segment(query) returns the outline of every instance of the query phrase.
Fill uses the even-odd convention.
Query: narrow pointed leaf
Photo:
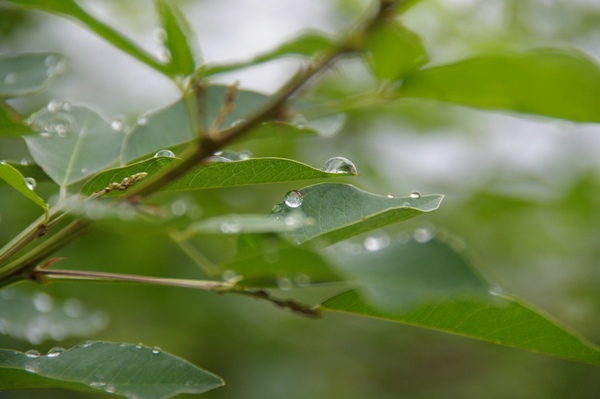
[[[190,119],[190,112],[197,112],[197,110],[189,110],[185,100],[181,100],[161,109],[148,114],[139,119],[145,123],[136,125],[128,134],[125,140],[121,156],[121,162],[126,163],[154,153],[161,150],[191,141],[197,137],[197,132],[195,132]],[[252,91],[238,90],[233,110],[227,115],[222,126],[227,127],[233,123],[247,117],[260,108],[263,103],[267,100],[267,96]],[[202,114],[207,117],[199,122],[206,127],[211,127],[214,123],[219,111],[222,107],[227,88],[223,86],[209,86],[206,91],[206,104],[198,106],[204,107]]]
[[[116,132],[97,114],[88,108],[77,106],[70,106],[65,109],[52,110],[44,109],[31,116],[32,126],[42,133],[34,136],[29,136],[25,138],[29,151],[36,162],[59,186],[67,186],[109,166],[118,158],[123,138],[122,134]]]
[[[199,394],[223,385],[223,381],[218,377],[183,360],[160,350],[139,345],[92,341],[88,341],[67,350],[52,350],[45,356],[38,356],[10,350],[0,350],[0,385],[5,389],[28,388],[61,388],[99,393],[104,392],[128,398],[166,399],[181,393]]]
[[[6,164],[11,166],[19,172],[22,176],[26,177],[30,177],[34,179],[37,183],[54,183],[52,179],[45,173],[39,165],[24,160],[20,162],[8,161],[4,161]],[[4,180],[0,180],[0,186],[7,184]]]
[[[262,63],[279,58],[287,56],[310,57],[320,52],[327,50],[333,46],[334,41],[322,33],[318,32],[308,32],[286,42],[274,49],[258,56],[248,61],[231,64],[209,66],[206,71],[207,76],[226,72]]]
[[[323,172],[324,171],[296,161],[278,158],[253,158],[246,160],[223,162],[212,162],[206,163],[192,170],[169,186],[164,190],[190,190],[252,185],[313,179],[319,179],[339,176],[339,174]],[[159,171],[174,162],[178,162],[177,158],[156,157],[124,167],[106,170],[93,177],[82,186],[81,191],[82,195],[89,195],[97,191],[102,190],[113,182],[119,182],[123,179],[140,172],[148,173],[146,180]],[[108,195],[118,195],[124,193],[117,191]]]
[[[477,108],[513,111],[564,119],[580,122],[600,122],[600,114],[597,106],[600,102],[600,69],[597,63],[581,53],[574,51],[547,49],[517,54],[510,54],[476,57],[451,64],[419,71],[406,78],[399,92],[401,96],[441,100]]]
[[[9,98],[31,93],[39,90],[45,85],[49,78],[62,69],[61,65],[64,65],[64,56],[54,53],[28,53],[8,56],[4,55],[0,57],[0,98]]]
[[[378,25],[370,33],[367,43],[366,54],[368,62],[376,76],[380,79],[393,81],[401,79],[427,62],[427,54],[418,36],[393,19],[383,24]]]
[[[179,75],[186,76],[192,74],[196,65],[196,59],[199,55],[199,46],[195,35],[184,17],[172,0],[159,0],[156,4],[162,27],[166,35],[164,43],[170,54],[170,60],[169,65],[175,75]]]
[[[13,109],[7,103],[0,102],[0,137],[19,137],[27,134],[31,134],[35,133],[29,126],[25,125],[23,118]]]
[[[27,177],[28,180],[16,169],[12,166],[4,162],[0,162],[0,178],[9,185],[11,186],[24,196],[42,208],[46,212],[48,212],[48,208],[44,200],[37,195],[34,191],[36,180],[30,177]]]
[[[403,307],[396,309],[376,307],[357,290],[353,290],[334,296],[322,304],[322,309],[356,315],[371,317],[446,332],[493,343],[535,352],[574,361],[600,366],[600,349],[551,317],[513,297],[491,297],[486,300],[481,298],[444,299],[409,308]]]
[[[285,234],[286,238],[297,243],[311,242],[316,245],[326,246],[381,227],[413,218],[438,208],[443,198],[441,195],[422,196],[418,198],[392,198],[369,193],[350,185],[329,183],[321,183],[298,190],[302,197],[302,201],[299,207],[293,208],[283,203],[278,207],[278,211],[273,213],[273,217],[285,217],[293,211],[301,211],[308,217],[315,220],[315,225],[307,226]]]

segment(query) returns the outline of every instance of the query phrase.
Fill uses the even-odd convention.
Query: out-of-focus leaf
[[[379,307],[386,309],[395,309],[412,306],[434,300],[461,297],[487,297],[490,289],[489,285],[462,256],[440,241],[431,238],[431,232],[426,229],[418,229],[415,233],[417,240],[411,239],[406,242],[399,242],[384,233],[373,234],[365,238],[363,244],[343,242],[332,248],[338,270],[356,280],[366,297]]]
[[[514,111],[564,119],[580,122],[600,122],[600,114],[597,106],[600,102],[600,69],[596,63],[580,52],[549,49],[523,53],[476,57],[451,64],[423,70],[410,75],[399,90],[401,97],[415,97],[441,100],[478,108]]]
[[[191,141],[197,137],[190,119],[190,112],[197,112],[197,110],[189,110],[185,100],[181,100],[166,107],[143,116],[138,120],[138,124],[129,132],[126,138],[121,155],[121,163],[127,163],[160,150]],[[244,119],[260,108],[268,98],[264,95],[252,91],[238,90],[233,109],[225,118],[222,126],[229,126]],[[208,86],[205,94],[206,104],[198,104],[204,111],[200,114],[206,117],[199,122],[206,128],[213,125],[222,106],[228,88],[224,86]]]
[[[399,198],[377,195],[366,192],[350,185],[330,183],[321,183],[288,193],[283,203],[279,204],[273,212],[272,217],[285,217],[293,212],[301,211],[308,217],[314,219],[316,223],[284,234],[287,239],[297,243],[311,242],[316,245],[324,246],[395,223],[410,219],[438,208],[443,198],[442,195],[419,196],[419,198]]]
[[[62,55],[54,53],[28,53],[8,56],[4,55],[0,57],[0,98],[7,98],[19,96],[37,91],[45,85],[49,78],[62,69],[65,61]]]
[[[67,186],[105,168],[117,160],[123,139],[122,134],[113,130],[108,123],[93,111],[85,107],[69,106],[44,108],[31,116],[32,127],[42,133],[35,136],[29,136],[25,138],[29,150],[36,163],[57,183],[61,186]]]
[[[206,163],[192,170],[170,185],[164,190],[183,190],[206,189],[282,182],[313,179],[319,179],[340,176],[335,173],[328,173],[296,161],[278,158],[254,158],[240,161],[211,162]],[[106,170],[93,177],[82,186],[81,191],[82,195],[90,195],[97,191],[102,190],[113,182],[120,182],[125,178],[141,172],[149,173],[147,179],[154,174],[179,159],[166,157],[156,157],[124,167]],[[118,195],[123,192],[115,191],[108,195]]]
[[[189,363],[182,359],[164,352],[157,348],[151,348],[140,345],[94,341],[87,341],[69,349],[53,348],[44,356],[32,351],[24,353],[10,350],[0,350],[0,385],[5,389],[30,388],[61,388],[93,392],[105,392],[128,398],[165,399],[181,393],[199,394],[223,385],[223,381],[218,377]]]
[[[14,188],[20,193],[27,198],[44,209],[45,212],[48,212],[48,207],[43,199],[36,195],[34,191],[36,183],[37,183],[35,179],[31,177],[25,177],[16,169],[3,161],[0,161],[0,179],[4,180],[8,184]]]
[[[99,332],[107,326],[108,316],[102,311],[89,306],[74,298],[61,301],[55,299],[44,292],[23,290],[20,286],[4,288],[0,293],[0,333],[8,335],[16,339],[24,340],[36,345],[48,340],[61,341],[70,337],[86,337]]]
[[[6,0],[9,2],[19,6],[37,9],[71,18],[97,34],[118,48],[164,74],[173,76],[168,69],[154,58],[141,49],[132,41],[114,29],[98,20],[89,14],[77,4],[76,0]]]
[[[30,127],[24,124],[23,118],[19,115],[6,103],[0,102],[0,137],[19,137],[23,135],[35,133]]]
[[[427,62],[428,57],[419,37],[414,33],[407,29],[395,20],[390,20],[385,23],[377,25],[370,33],[368,39],[366,49],[366,56],[370,66],[375,74],[379,79],[392,81],[401,79]]]
[[[308,32],[297,37],[289,41],[270,51],[260,55],[250,60],[243,62],[225,65],[219,65],[209,66],[206,71],[207,76],[218,74],[266,62],[275,59],[288,56],[310,57],[329,48],[334,44],[333,40],[322,33],[316,32]]]
[[[170,60],[169,65],[175,75],[179,74],[185,76],[192,74],[196,65],[196,59],[199,55],[199,46],[195,35],[186,20],[172,0],[157,0],[157,8],[162,27],[166,36],[163,42],[170,54]]]
[[[235,234],[250,233],[257,233],[280,232],[292,231],[304,225],[314,223],[311,219],[307,219],[301,212],[296,214],[292,214],[288,217],[284,219],[275,220],[264,215],[230,215],[220,216],[202,220],[194,223],[186,228],[184,234],[189,235],[203,233]]]
[[[451,333],[506,346],[513,347],[570,360],[596,365],[600,365],[600,349],[548,316],[515,298],[508,296],[499,297],[490,295],[489,298],[448,298],[422,303],[417,306],[407,307],[401,305],[395,309],[377,307],[356,290],[339,294],[322,303],[322,309],[356,315],[371,317]]]

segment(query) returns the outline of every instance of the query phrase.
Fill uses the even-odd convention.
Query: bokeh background
[[[544,310],[598,344],[600,339],[600,126],[501,112],[484,112],[440,103],[408,100],[395,103],[347,110],[344,127],[334,137],[252,144],[253,155],[290,157],[317,166],[336,155],[352,159],[362,174],[351,182],[367,191],[405,195],[414,190],[447,195],[440,210],[387,230],[391,234],[423,227],[452,233],[464,242],[468,256],[507,290]],[[99,284],[58,284],[47,287],[24,286],[20,288],[48,295],[57,303],[72,298],[102,310],[107,328],[88,338],[155,345],[224,377],[229,385],[206,394],[206,398],[505,398],[600,398],[600,369],[588,366],[408,326],[335,314],[318,321],[305,319],[253,300],[173,288]],[[40,93],[12,102],[24,114],[36,111],[55,99],[89,106],[109,120],[118,117],[133,121],[141,114],[174,102],[179,94],[171,82],[68,20],[39,12],[16,10],[0,2],[0,52],[56,51],[68,55],[68,69]],[[422,37],[434,66],[479,53],[547,47],[574,47],[600,61],[600,3],[594,0],[423,0],[401,17],[404,23]],[[206,63],[240,61],[267,50],[306,30],[317,29],[336,35],[364,14],[369,2],[348,0],[223,0],[219,1],[183,0],[178,2],[198,36]],[[113,221],[61,251],[64,267],[177,277],[198,278],[198,268],[167,238],[164,225],[151,226]],[[152,201],[208,216],[230,213],[267,213],[293,185],[282,184],[273,186],[158,195]],[[80,1],[82,5],[154,53],[160,49],[153,36],[157,21],[151,1]],[[313,94],[336,99],[375,85],[361,59],[346,59],[324,77]],[[218,83],[239,80],[241,87],[271,93],[289,76],[300,61],[287,59],[218,77]],[[0,188],[0,237],[2,244],[32,221],[39,211],[8,188]],[[22,350],[36,348],[43,351],[57,345],[68,347],[82,341],[76,337],[61,341],[28,342],[0,335],[0,346]],[[0,398],[77,398],[101,396],[58,391],[0,391]],[[214,259],[224,256],[232,244],[225,239],[204,237],[196,244]],[[20,140],[2,140],[0,144],[0,159],[28,159],[26,148]],[[311,291],[313,298],[327,297],[325,288]],[[37,190],[49,195],[53,187],[41,185]]]

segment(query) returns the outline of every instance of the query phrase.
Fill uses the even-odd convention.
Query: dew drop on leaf
[[[284,290],[288,290],[292,288],[292,282],[289,278],[285,277],[281,277],[277,279],[277,285],[279,289]]]
[[[49,350],[46,355],[49,358],[54,358],[60,356],[65,350],[64,348],[60,347],[54,347]]]
[[[117,117],[111,121],[111,128],[115,131],[121,131],[123,130],[125,125],[124,118],[120,116]]]
[[[412,191],[410,194],[410,198],[417,199],[421,197],[421,193],[418,191]]]
[[[25,356],[29,358],[37,358],[41,355],[39,351],[35,350],[32,349],[25,352]]]
[[[100,375],[96,375],[89,381],[88,385],[93,388],[103,388],[106,386],[106,382],[104,378]]]
[[[148,119],[145,117],[140,117],[137,121],[137,125],[142,126],[146,126],[148,123]]]
[[[284,198],[284,202],[287,206],[291,208],[295,208],[300,207],[303,201],[303,196],[300,192],[296,190],[292,190],[287,193]]]
[[[156,346],[152,348],[151,352],[152,354],[157,355],[161,353],[161,348]]]
[[[357,170],[355,165],[349,160],[343,157],[335,157],[328,160],[324,165],[323,170],[328,173],[343,174],[357,174]]]
[[[240,119],[238,120],[237,120],[231,123],[231,127],[234,127],[242,124],[246,122],[246,120],[244,119]]]
[[[25,177],[24,180],[26,185],[28,189],[33,190],[34,190],[37,184],[36,180],[34,178],[30,177]]]
[[[157,152],[156,152],[154,156],[155,157],[165,157],[174,158],[175,156],[175,155],[172,151],[168,150],[161,150]]]
[[[49,102],[46,107],[49,112],[55,112],[61,109],[62,107],[62,106],[61,102],[53,100]]]
[[[395,198],[395,195],[393,193],[389,193],[388,195],[387,193],[387,198],[392,198],[390,199]]]
[[[247,160],[251,158],[252,157],[252,153],[248,150],[243,150],[239,152],[239,159],[242,160]]]
[[[157,27],[153,30],[152,35],[152,37],[154,41],[161,44],[165,42],[167,38],[167,32],[161,27]]]

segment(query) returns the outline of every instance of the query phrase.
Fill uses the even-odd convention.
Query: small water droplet
[[[170,61],[171,59],[171,54],[169,50],[165,47],[162,47],[158,49],[157,53],[157,57],[160,61],[165,62],[165,63]]]
[[[296,208],[300,207],[303,201],[303,196],[300,192],[296,190],[292,190],[287,193],[284,198],[284,202],[288,207],[292,208]]]
[[[221,277],[224,280],[222,281],[230,282],[234,282],[238,281],[240,277],[234,270],[229,270],[229,269],[222,272]]]
[[[297,128],[302,129],[303,129],[306,127],[307,123],[307,119],[301,114],[296,114],[292,119],[292,124],[294,124]]]
[[[154,41],[161,44],[165,42],[167,38],[167,32],[161,27],[156,27],[152,32],[152,37]]]
[[[103,376],[100,375],[96,375],[89,381],[88,385],[93,388],[101,389],[105,387],[106,386],[106,382]]]
[[[282,204],[280,203],[274,205],[271,210],[271,213],[279,213],[283,208]]]
[[[247,160],[251,158],[252,157],[252,153],[248,150],[243,150],[239,152],[239,159],[242,160]]]
[[[156,152],[154,156],[155,157],[167,157],[174,158],[175,156],[175,155],[172,151],[168,150],[161,150],[157,152]]]
[[[32,349],[33,350],[29,350],[24,353],[26,357],[31,358],[37,358],[41,356],[40,352],[36,350]]]
[[[104,388],[104,390],[105,392],[111,394],[115,393],[116,392],[116,388],[114,386],[108,385]]]
[[[379,237],[371,236],[364,239],[363,245],[367,251],[372,252],[378,251],[388,246],[390,242],[389,236],[385,235]]]
[[[54,358],[60,356],[65,350],[64,348],[60,347],[54,347],[49,350],[46,355],[49,358]]]
[[[111,128],[115,131],[119,132],[123,130],[125,126],[125,118],[122,116],[116,116],[111,122]]]
[[[48,313],[52,310],[53,306],[53,302],[52,298],[48,295],[39,291],[38,293],[34,294],[32,301],[35,309],[41,313]]]
[[[53,100],[49,102],[46,107],[49,112],[55,112],[61,109],[62,107],[62,103],[58,101],[54,100]]]
[[[397,241],[402,244],[405,244],[409,242],[410,238],[410,234],[408,232],[402,231],[404,232],[399,232],[396,236]]]
[[[20,165],[26,166],[29,165],[29,162],[27,158],[22,158],[20,162]]]
[[[48,119],[48,123],[44,126],[44,130],[49,132],[56,133],[59,137],[63,138],[67,137],[70,133],[74,132],[76,124],[75,120],[71,114],[64,112],[60,112]]]
[[[295,282],[297,286],[301,287],[305,287],[310,285],[311,281],[311,279],[309,275],[305,274],[297,274],[294,279]]]
[[[139,343],[135,345],[136,350],[137,349],[141,349],[143,348],[143,344],[141,343]]]
[[[281,277],[277,279],[277,285],[279,289],[284,290],[288,290],[292,288],[292,282],[289,278],[285,277]]]
[[[408,202],[403,202],[402,206],[405,207],[411,207],[411,204]]]
[[[89,169],[84,167],[84,168],[81,169],[81,173],[83,174],[87,174],[89,171]]]
[[[46,131],[42,131],[40,134],[41,137],[46,138],[51,138],[52,136],[52,134],[50,132]]]
[[[227,223],[222,223],[220,227],[221,232],[227,234],[233,234],[238,233],[241,231],[241,227],[239,223],[231,222],[225,222]]]
[[[4,81],[4,82],[6,85],[10,85],[15,83],[17,79],[17,74],[15,73],[9,73],[5,76]]]
[[[96,343],[92,341],[86,341],[82,343],[78,346],[80,347],[83,348],[88,348],[94,345]]]
[[[36,361],[35,363],[27,362],[24,367],[25,371],[32,373],[37,373],[39,370],[39,366]]]
[[[72,105],[69,101],[65,101],[62,106],[62,109],[65,111],[70,112],[72,109]]]
[[[137,125],[142,126],[146,126],[148,123],[148,118],[146,117],[140,117],[137,121]]]
[[[242,124],[246,122],[246,120],[244,119],[240,119],[238,120],[237,120],[231,123],[231,127],[234,127]]]
[[[151,352],[152,354],[157,355],[161,353],[161,348],[156,346],[152,348]]]
[[[421,197],[421,193],[418,191],[412,191],[410,194],[410,198],[415,199],[417,199]]]
[[[388,195],[387,193],[387,198],[391,198],[389,199],[395,198],[395,195],[393,193],[389,193]]]
[[[434,234],[430,229],[426,228],[419,228],[414,231],[413,235],[413,239],[418,242],[423,244],[428,242],[432,240],[434,238]]]
[[[490,293],[488,294],[495,296],[499,296],[503,295],[503,289],[499,286],[496,285],[496,286],[491,287],[488,292]]]
[[[357,174],[357,170],[355,165],[349,160],[343,157],[335,157],[328,160],[324,165],[323,170],[328,173],[343,174]]]
[[[24,180],[27,187],[29,189],[33,191],[35,188],[37,184],[36,180],[34,178],[30,177],[25,177]]]

